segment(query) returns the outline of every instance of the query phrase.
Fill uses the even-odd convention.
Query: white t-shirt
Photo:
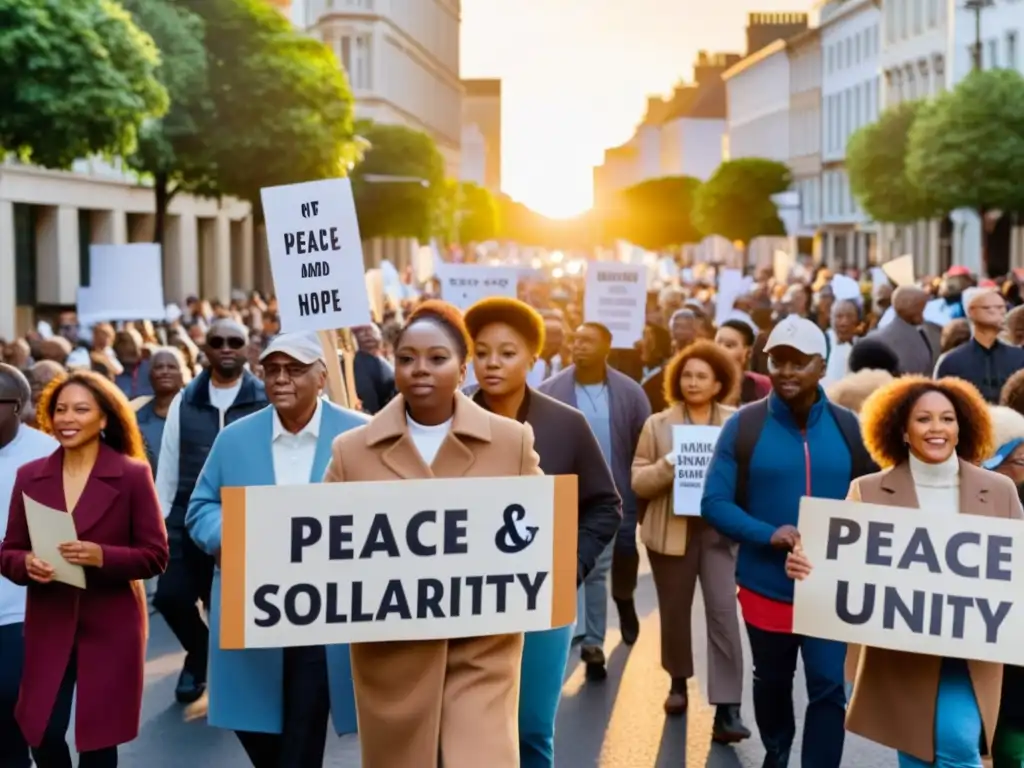
[[[48,456],[60,446],[55,439],[44,433],[26,426],[20,426],[13,441],[0,449],[0,539],[4,535],[7,527],[11,499],[17,470],[28,462]],[[25,613],[26,589],[0,577],[0,626],[23,622]]]

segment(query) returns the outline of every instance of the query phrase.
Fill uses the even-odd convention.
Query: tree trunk
[[[984,208],[979,208],[977,212],[980,220],[980,262],[979,277],[986,278],[990,277],[989,272],[989,227],[986,218],[987,210]]]
[[[170,197],[168,189],[169,181],[168,175],[163,173],[157,173],[154,178],[155,207],[154,237],[153,242],[162,246],[164,243],[164,233],[167,209],[170,201]]]

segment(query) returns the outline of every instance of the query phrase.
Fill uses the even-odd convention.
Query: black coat
[[[622,515],[622,505],[610,469],[605,461],[598,442],[582,412],[528,387],[517,420],[531,425],[535,438],[534,449],[540,457],[540,466],[545,475],[576,475],[578,479],[578,560],[577,585],[592,570],[598,557],[616,536]],[[486,408],[482,390],[478,390],[473,396],[474,402]]]

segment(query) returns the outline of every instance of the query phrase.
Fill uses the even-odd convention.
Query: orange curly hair
[[[82,370],[54,378],[47,386],[41,395],[37,411],[38,424],[40,429],[50,435],[54,434],[53,419],[60,393],[68,386],[77,385],[89,390],[107,419],[107,425],[101,436],[101,441],[119,453],[143,461],[147,460],[144,441],[138,426],[135,414],[126,397],[116,385],[104,376],[92,371]]]
[[[692,343],[676,354],[665,366],[664,377],[664,395],[667,402],[672,405],[683,402],[683,397],[680,382],[681,374],[687,362],[693,359],[701,360],[710,366],[716,379],[721,385],[721,390],[716,398],[716,402],[727,402],[739,386],[742,373],[732,357],[719,345],[703,339]]]
[[[955,452],[965,461],[976,465],[990,457],[995,449],[993,427],[987,403],[974,385],[962,379],[950,377],[934,380],[921,376],[903,376],[875,390],[864,403],[860,413],[862,434],[866,448],[876,463],[884,469],[908,461],[909,450],[903,439],[913,406],[924,395],[931,392],[941,393],[952,403],[960,432]]]
[[[484,327],[496,323],[501,323],[509,326],[524,339],[530,353],[536,356],[540,355],[545,343],[545,320],[533,307],[518,299],[509,297],[489,297],[478,301],[466,310],[464,320],[471,338],[475,339]]]
[[[431,299],[421,303],[409,314],[401,330],[395,340],[394,347],[398,347],[402,336],[412,325],[419,321],[425,320],[433,322],[441,326],[451,337],[456,346],[458,355],[463,362],[468,358],[471,340],[461,311],[454,305],[438,299]]]

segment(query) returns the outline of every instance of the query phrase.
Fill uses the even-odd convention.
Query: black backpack
[[[739,420],[734,450],[737,469],[734,502],[742,509],[746,510],[749,475],[749,468],[753,453],[768,417],[768,397],[742,407],[734,417]],[[826,401],[826,406],[830,411],[838,426],[851,456],[851,480],[878,471],[878,467],[871,458],[863,444],[859,422],[856,415],[848,409]]]

